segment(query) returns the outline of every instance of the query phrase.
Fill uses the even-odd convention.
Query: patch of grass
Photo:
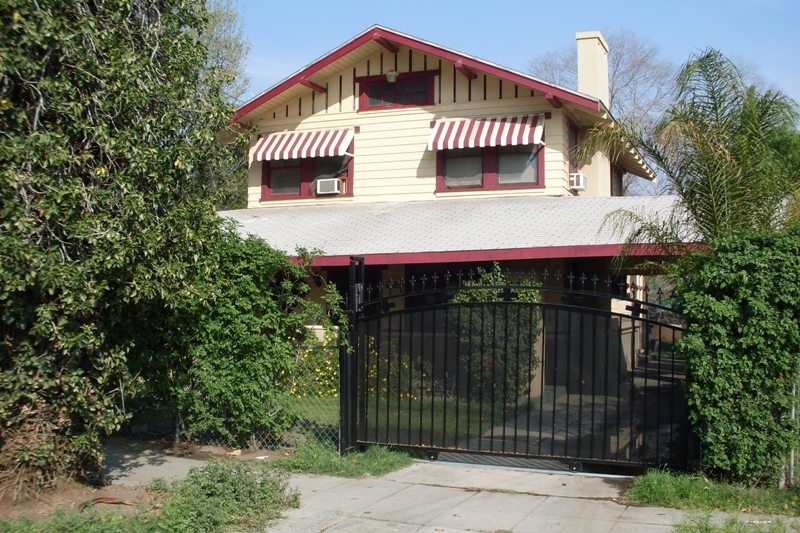
[[[338,427],[339,421],[340,409],[338,396],[326,397],[309,396],[301,398],[292,397],[289,401],[288,409],[299,418],[304,421],[316,424],[320,426],[327,426]]]
[[[503,419],[502,406],[498,406],[493,410],[491,403],[478,401],[470,403],[455,397],[444,398],[439,397],[416,396],[412,398],[381,398],[369,402],[367,418],[374,423],[365,430],[372,440],[379,442],[390,442],[404,444],[423,444],[445,448],[451,447],[480,435],[495,424],[501,423]],[[509,407],[506,416],[510,416],[514,409]],[[520,403],[519,412],[524,412],[524,406]]]
[[[706,514],[698,518],[692,519],[674,527],[677,533],[750,533],[754,532],[771,533],[785,533],[788,531],[786,525],[779,521],[771,521],[767,524],[756,524],[743,522],[739,520],[734,516],[728,517],[724,522],[720,523],[715,522],[711,516]]]
[[[288,489],[288,477],[285,473],[272,469],[266,463],[249,463],[228,459],[220,461],[213,461],[190,472],[187,478],[168,486],[162,481],[154,483],[150,490],[162,491],[164,498],[162,509],[157,514],[140,511],[133,515],[124,515],[110,512],[69,514],[63,512],[55,513],[45,522],[35,523],[25,519],[13,522],[0,522],[0,531],[12,533],[32,532],[43,533],[105,533],[113,531],[123,531],[131,533],[168,532],[216,532],[225,530],[248,531],[263,529],[265,522],[279,517],[282,510],[299,505],[299,494]]]
[[[781,490],[761,487],[755,488],[738,485],[714,482],[701,475],[672,474],[661,470],[653,470],[646,475],[637,478],[627,495],[627,500],[632,503],[684,509],[696,509],[706,511],[720,511],[786,515],[795,516],[800,515],[800,489],[794,488]]]
[[[402,468],[411,464],[412,460],[408,454],[391,450],[385,447],[377,446],[372,446],[362,453],[352,453],[341,456],[332,444],[313,441],[297,449],[290,457],[274,461],[272,465],[283,470],[291,472],[351,477],[380,476]]]
[[[126,516],[112,512],[71,514],[61,510],[53,514],[47,521],[42,523],[34,522],[26,518],[12,522],[6,522],[0,519],[0,531],[7,533],[60,533],[64,532],[85,533],[103,533],[123,531],[129,533],[144,533],[158,530],[153,522],[148,519],[145,513],[141,513],[131,516]]]

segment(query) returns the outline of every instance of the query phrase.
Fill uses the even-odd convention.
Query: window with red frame
[[[434,77],[440,72],[436,70],[400,74],[395,82],[387,81],[385,75],[360,77],[355,79],[359,84],[359,109],[363,110],[430,105],[434,104]]]
[[[342,180],[342,194],[348,194],[351,189],[350,184],[350,179],[352,175],[352,158],[344,156],[338,157],[320,157],[301,159],[266,161],[262,162],[262,200],[279,200],[317,197],[315,183],[317,179],[336,178]]]
[[[543,163],[539,145],[496,147],[444,150],[437,152],[437,192],[460,190],[532,188],[543,187]]]

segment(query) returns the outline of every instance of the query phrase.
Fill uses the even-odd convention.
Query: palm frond
[[[786,147],[775,141],[788,132],[797,134],[798,106],[781,92],[767,91],[763,93],[746,85],[735,65],[717,50],[709,49],[689,59],[677,75],[677,98],[659,120],[646,130],[637,130],[626,124],[602,124],[591,130],[574,155],[577,162],[586,160],[599,150],[606,152],[613,162],[623,149],[637,149],[668,181],[668,192],[677,196],[680,208],[662,220],[629,212],[614,214],[615,224],[627,229],[630,244],[656,243],[663,248],[666,243],[704,242],[742,227],[768,228],[789,220],[800,220],[800,211],[795,200],[800,192],[798,185],[800,170],[791,166],[798,159],[786,157]]]

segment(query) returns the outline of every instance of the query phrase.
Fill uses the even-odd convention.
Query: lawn
[[[372,398],[368,403],[366,411],[367,422],[364,436],[366,441],[381,442],[392,444],[428,446],[447,448],[463,447],[466,441],[477,436],[490,429],[493,423],[498,424],[502,422],[500,408],[495,411],[495,421],[491,418],[492,409],[489,403],[467,402],[454,397],[413,398],[399,399]]]

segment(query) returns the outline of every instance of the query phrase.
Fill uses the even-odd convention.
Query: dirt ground
[[[14,502],[8,493],[0,499],[0,519],[11,520],[27,517],[35,521],[43,520],[57,510],[62,509],[68,512],[99,512],[108,510],[133,513],[139,508],[150,512],[160,505],[159,494],[142,487],[132,487],[120,484],[111,484],[103,486],[92,486],[70,481],[61,481],[53,488],[43,492],[35,498]],[[174,447],[172,442],[154,440],[146,441],[136,441],[117,439],[114,444],[145,455],[152,454],[170,455],[200,460],[209,460],[213,458],[232,457],[242,460],[271,460],[288,455],[288,451],[260,450],[233,450],[215,446],[201,446],[182,443]]]
[[[133,512],[138,508],[152,511],[158,504],[157,495],[142,488],[135,488],[122,485],[110,485],[103,487],[93,487],[70,481],[58,482],[55,488],[42,492],[38,497],[15,502],[7,495],[0,499],[0,519],[11,520],[27,517],[35,521],[43,520],[57,510],[62,509],[69,513],[100,511],[109,509],[119,512]],[[92,503],[96,500],[102,503]]]

